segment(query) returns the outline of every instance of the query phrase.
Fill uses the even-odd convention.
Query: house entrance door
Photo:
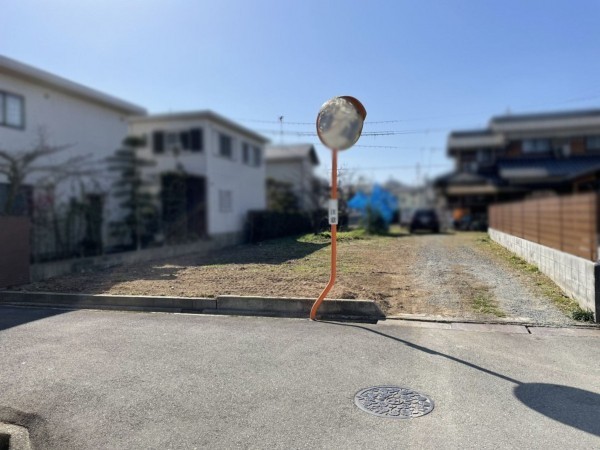
[[[206,182],[204,177],[170,173],[162,175],[162,188],[161,193],[163,225],[167,241],[180,241],[186,238],[199,238],[207,236],[206,217]]]

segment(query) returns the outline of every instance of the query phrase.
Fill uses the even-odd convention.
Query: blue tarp
[[[361,213],[365,211],[370,201],[368,197],[364,194],[362,192],[358,192],[347,204],[349,208],[359,210]]]
[[[398,201],[393,195],[376,184],[374,186],[370,196],[368,196],[361,192],[358,192],[348,203],[348,207],[359,211],[364,218],[368,206],[372,210],[380,213],[385,222],[389,224],[392,220],[394,212],[398,209]]]

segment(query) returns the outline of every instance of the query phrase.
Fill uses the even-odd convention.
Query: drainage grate
[[[366,412],[380,417],[404,419],[408,419],[422,416],[431,412],[434,407],[434,402],[429,397],[425,395],[410,389],[396,386],[376,386],[361,390],[355,396],[355,404],[362,410]]]

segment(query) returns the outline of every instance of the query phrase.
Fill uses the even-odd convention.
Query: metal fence
[[[530,241],[590,260],[596,261],[598,256],[598,229],[599,197],[597,193],[586,193],[575,195],[528,200],[490,206],[488,213],[490,228]]]
[[[52,210],[35,212],[31,220],[31,262],[36,263],[101,255],[108,253],[138,250],[137,236],[134,232],[134,224],[106,222],[101,213],[93,209],[70,207],[56,212]],[[187,209],[163,211],[163,214],[156,214],[151,217],[142,217],[136,232],[140,234],[139,245],[140,249],[195,241],[206,237],[206,226],[205,205],[201,204]]]

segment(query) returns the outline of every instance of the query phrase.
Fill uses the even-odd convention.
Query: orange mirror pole
[[[316,320],[318,309],[333,286],[336,278],[337,240],[338,209],[337,188],[337,161],[338,151],[347,150],[355,144],[360,137],[364,121],[366,117],[366,111],[364,107],[356,98],[348,96],[342,96],[333,98],[323,104],[317,117],[317,134],[322,143],[332,151],[331,198],[329,202],[328,214],[331,227],[331,266],[329,282],[313,305],[310,312],[310,320]]]
[[[310,320],[316,320],[318,309],[333,286],[335,282],[336,275],[337,241],[337,155],[338,151],[334,149],[332,152],[332,174],[331,197],[329,212],[331,227],[331,266],[330,277],[328,283],[313,305],[310,312]],[[335,205],[335,217],[332,217],[332,205]]]

